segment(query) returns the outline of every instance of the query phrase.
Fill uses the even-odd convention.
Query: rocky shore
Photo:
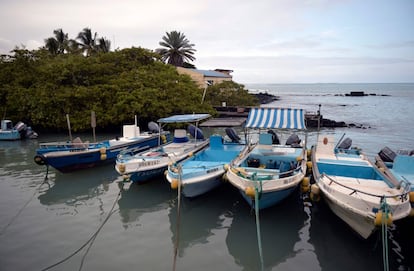
[[[339,127],[348,127],[365,129],[370,127],[361,124],[357,124],[353,123],[348,124],[342,121],[337,121],[329,119],[323,118],[323,116],[316,113],[305,113],[305,119],[307,127],[313,128],[322,127],[332,128]],[[250,109],[249,107],[239,106],[240,107],[230,106],[216,107],[215,108],[219,114],[219,117],[247,117]],[[274,101],[280,100],[280,97],[266,93],[259,93],[253,94],[259,100],[260,104],[266,104],[270,103]]]

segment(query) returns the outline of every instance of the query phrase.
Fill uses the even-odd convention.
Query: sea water
[[[384,261],[389,260],[389,270],[414,270],[412,223],[396,223],[389,228],[385,244],[379,231],[367,240],[363,240],[329,210],[324,202],[310,203],[298,190],[279,205],[261,211],[259,215],[261,240],[257,239],[258,228],[255,221],[255,213],[244,201],[239,193],[227,183],[212,192],[192,200],[178,198],[177,194],[162,177],[141,185],[132,185],[127,189],[121,190],[117,182],[121,179],[111,165],[65,174],[50,168],[46,179],[46,168],[35,164],[32,159],[39,143],[55,140],[67,140],[67,135],[40,135],[39,139],[13,142],[0,142],[0,270],[59,270],[355,270],[384,270]],[[338,139],[344,135],[349,137],[372,158],[384,145],[394,149],[414,149],[411,134],[414,130],[414,84],[283,84],[255,85],[246,85],[253,92],[261,91],[280,96],[279,100],[265,106],[302,108],[315,112],[320,108],[323,118],[359,124],[361,128],[333,128],[311,129],[308,133],[308,146],[314,144],[319,133],[331,133]],[[363,91],[367,94],[376,94],[362,97],[344,96],[351,91]],[[113,135],[98,135],[103,139]],[[384,245],[389,249],[383,254]]]

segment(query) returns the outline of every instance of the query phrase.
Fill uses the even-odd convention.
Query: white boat
[[[388,148],[389,147],[384,147],[378,154],[375,158],[375,164],[379,169],[390,181],[397,185],[403,182],[407,182],[411,185],[410,194],[411,210],[410,217],[414,217],[414,150],[409,151],[401,150],[395,152]]]
[[[251,207],[261,209],[267,208],[276,204],[290,195],[304,178],[306,173],[306,164],[307,160],[306,147],[306,138],[303,142],[295,133],[287,139],[286,144],[280,144],[278,137],[272,129],[295,130],[302,130],[306,129],[304,118],[304,111],[300,109],[260,108],[254,108],[250,110],[246,125],[246,129],[265,129],[266,133],[259,133],[259,139],[258,143],[249,143],[239,155],[238,157],[229,164],[229,169],[226,174],[228,181],[239,190],[241,194]],[[249,136],[252,136],[252,132],[248,132]]]
[[[5,120],[1,120],[0,135],[0,140],[18,140],[27,138],[30,139],[34,139],[38,137],[38,134],[32,130],[33,129],[29,126],[20,121],[14,126],[13,125],[11,120],[7,120],[3,119]]]
[[[316,193],[321,192],[321,194],[332,211],[352,228],[356,232],[365,239],[369,238],[378,226],[390,225],[392,222],[404,218],[409,215],[411,208],[408,195],[410,187],[408,183],[404,182],[399,184],[392,183],[377,169],[359,149],[351,148],[352,141],[348,138],[340,143],[336,144],[332,136],[318,136],[317,145],[312,148],[312,168],[316,186],[312,184],[311,193]]]
[[[174,132],[174,137],[172,141],[166,144],[144,151],[134,150],[134,149],[123,151],[117,156],[115,168],[118,173],[124,176],[124,179],[134,182],[144,182],[163,174],[169,164],[179,162],[198,152],[209,145],[209,140],[204,138],[202,132],[198,127],[199,122],[210,117],[210,114],[186,114],[182,115],[175,115],[165,118],[158,119],[160,129],[163,124],[180,123],[190,123],[188,131],[192,137],[190,140],[185,129],[176,129]],[[192,125],[193,122],[196,126]]]
[[[181,187],[181,193],[186,197],[190,198],[199,196],[210,191],[219,186],[222,182],[222,177],[226,169],[226,165],[238,155],[244,146],[244,144],[235,142],[227,141],[220,135],[212,135],[209,139],[210,143],[208,147],[204,149],[187,159],[179,163],[174,163],[169,165],[166,177],[173,189]]]

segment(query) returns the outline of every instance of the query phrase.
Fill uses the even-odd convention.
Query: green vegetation
[[[0,113],[15,121],[21,120],[31,125],[34,129],[67,130],[65,114],[70,114],[72,130],[77,131],[90,130],[90,119],[91,111],[96,111],[97,129],[119,128],[123,123],[133,123],[134,115],[138,116],[139,124],[146,128],[146,123],[172,114],[195,113],[205,113],[216,114],[212,106],[220,105],[223,100],[229,105],[254,105],[258,102],[240,85],[233,82],[227,82],[211,86],[207,89],[205,101],[201,103],[203,91],[192,80],[189,76],[178,74],[175,67],[164,63],[160,55],[145,48],[130,48],[116,51],[98,50],[93,46],[87,46],[87,38],[78,52],[70,50],[68,37],[60,29],[55,32],[56,45],[53,50],[46,47],[31,51],[17,48],[12,51],[13,55],[3,55],[0,59]],[[102,46],[103,40],[97,43]],[[51,39],[45,39],[46,44]],[[88,36],[91,32],[85,31]],[[97,40],[95,34],[93,40]]]

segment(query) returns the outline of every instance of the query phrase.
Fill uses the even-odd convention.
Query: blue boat
[[[129,149],[135,149],[139,148],[143,151],[161,144],[164,144],[171,140],[169,131],[160,131],[140,132],[138,126],[134,125],[123,125],[123,136],[112,139],[94,143],[82,142],[78,137],[69,142],[40,143],[33,161],[39,165],[51,166],[63,173],[71,172],[76,170],[94,167],[100,165],[114,162],[117,156],[121,151]]]
[[[118,173],[123,176],[125,180],[129,180],[133,182],[145,182],[163,174],[167,169],[169,164],[180,162],[208,146],[209,140],[204,138],[202,131],[198,127],[199,122],[210,117],[210,114],[185,114],[181,115],[175,115],[165,118],[158,119],[159,127],[166,124],[185,123],[189,123],[188,132],[193,138],[189,138],[185,129],[175,129],[173,141],[145,151],[133,149],[123,151],[117,156],[115,168]]]
[[[0,139],[1,140],[20,140],[21,138],[20,132],[14,127],[11,120],[1,120]]]
[[[249,113],[245,128],[252,130],[248,134],[252,139],[255,131],[259,130],[258,138],[258,142],[248,144],[233,162],[229,166],[226,176],[230,183],[239,190],[242,196],[252,208],[264,209],[272,206],[278,203],[287,197],[295,190],[305,177],[306,171],[307,154],[306,147],[306,137],[303,141],[294,133],[287,139],[285,144],[281,144],[279,138],[273,129],[282,130],[305,130],[304,111],[300,109],[270,108],[252,108]]]
[[[226,140],[220,135],[212,135],[209,139],[210,145],[181,163],[176,163],[169,165],[166,177],[173,189],[180,188],[183,195],[190,198],[199,196],[210,191],[219,186],[222,182],[222,177],[226,170],[226,165],[232,161],[240,152],[245,147],[243,143]]]
[[[397,185],[397,186],[405,182],[409,183],[411,188],[410,191],[409,196],[412,209],[409,216],[414,218],[414,150],[408,151],[402,150],[395,152],[388,147],[384,147],[378,154],[375,158],[375,164],[384,175],[393,183]]]

